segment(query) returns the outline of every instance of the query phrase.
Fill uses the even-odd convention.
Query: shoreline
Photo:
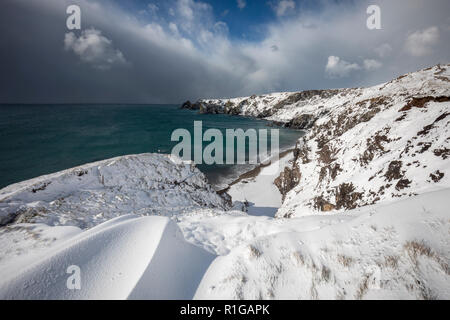
[[[239,177],[234,180],[230,183],[229,183],[227,187],[216,191],[218,193],[217,194],[221,195],[228,192],[232,186],[233,186],[246,179],[256,178],[261,173],[262,169],[271,165],[272,163],[272,158],[271,157],[270,162],[266,163],[261,163],[259,164],[254,168],[239,175]],[[278,160],[280,160],[285,157],[290,153],[294,151],[296,147],[294,147],[283,151],[278,154]]]

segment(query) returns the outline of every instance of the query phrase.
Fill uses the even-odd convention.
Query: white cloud
[[[449,0],[440,0],[440,5],[430,8],[425,0],[415,0],[421,3],[421,7],[416,9],[406,5],[407,0],[379,0],[384,9],[383,25],[396,26],[387,32],[369,32],[365,27],[365,3],[334,4],[330,2],[320,10],[301,10],[296,6],[293,14],[283,11],[291,18],[275,20],[262,26],[257,40],[236,39],[236,34],[230,37],[226,24],[221,22],[220,10],[216,14],[204,0],[173,0],[173,15],[164,15],[161,5],[157,13],[165,16],[146,24],[145,19],[130,19],[130,15],[121,8],[112,4],[107,6],[102,2],[86,11],[84,18],[88,23],[103,31],[108,38],[104,46],[111,48],[108,59],[101,59],[100,68],[107,68],[125,59],[114,48],[126,49],[126,59],[133,64],[134,68],[115,68],[106,74],[112,77],[104,82],[102,77],[105,73],[99,72],[82,79],[87,91],[94,83],[112,87],[113,80],[122,83],[114,90],[108,90],[112,94],[129,98],[132,91],[136,100],[143,101],[170,102],[201,97],[222,97],[243,96],[268,92],[322,88],[363,86],[376,84],[389,80],[395,75],[416,70],[419,66],[416,59],[407,59],[395,50],[398,44],[402,47],[409,30],[415,31],[430,25],[439,25],[442,40],[445,34],[443,23],[447,18],[445,8],[450,8]],[[434,55],[423,58],[420,65],[447,62],[450,45],[447,41],[440,41],[433,49]],[[75,64],[64,70],[64,76],[71,72],[79,79],[80,68]],[[68,49],[75,52],[76,35],[67,36]],[[77,54],[84,62],[96,60],[78,48]],[[57,8],[55,15],[60,16],[61,0],[41,0],[54,3]],[[186,82],[179,74],[189,74],[190,81]],[[93,2],[85,0],[78,0],[85,7]],[[271,0],[273,8],[282,1]],[[422,21],[413,20],[412,16],[421,16]],[[57,29],[57,20],[49,30]],[[124,76],[130,81],[122,86]],[[113,39],[114,47],[108,40]],[[55,55],[54,60],[62,59]]]
[[[73,32],[66,33],[64,41],[65,50],[72,51],[79,56],[82,61],[91,65],[95,68],[105,70],[109,69],[114,65],[123,64],[127,63],[122,52],[114,48],[111,40],[102,35],[101,31],[92,28],[83,31],[78,39]]]
[[[156,15],[159,9],[159,8],[156,4],[152,3],[149,3],[146,9],[140,10],[137,12],[140,14],[145,14]]]
[[[368,71],[373,71],[378,69],[382,67],[382,63],[376,60],[372,59],[366,59],[363,61],[364,69]]]
[[[295,2],[292,0],[282,0],[278,2],[278,3],[275,7],[275,12],[278,17],[280,17],[284,15],[290,10],[294,10],[295,8]]]
[[[177,3],[177,9],[180,15],[184,18],[188,20],[192,20],[194,16],[193,5],[194,4],[193,1],[189,0],[179,0]]]
[[[328,59],[327,66],[326,64],[325,70],[327,77],[332,78],[340,78],[348,76],[351,72],[357,70],[361,69],[361,68],[358,64],[354,63],[350,63],[344,60],[343,60],[336,56],[329,56]]]
[[[375,48],[375,52],[377,53],[380,58],[382,58],[386,57],[390,55],[393,49],[392,48],[388,43],[385,43],[379,46],[380,47]]]
[[[149,3],[147,6],[147,7],[149,11],[149,12],[154,13],[156,13],[159,9],[159,8],[156,4],[152,3]]]
[[[247,4],[245,0],[237,0],[237,4],[238,8],[242,10],[243,9],[245,8]]]
[[[173,16],[178,19],[178,26],[183,30],[188,33],[194,33],[198,30],[204,31],[205,27],[203,26],[206,25],[211,24],[212,14],[212,7],[208,4],[200,1],[188,0],[178,0],[176,6],[176,11]]]
[[[171,22],[170,24],[169,22],[169,28],[171,31],[175,36],[179,36],[179,31],[177,25],[175,23]]]
[[[438,27],[434,26],[426,29],[417,31],[409,35],[406,41],[405,46],[406,51],[411,55],[417,57],[425,56],[432,53],[432,47],[438,43],[440,35],[439,36],[439,31]]]

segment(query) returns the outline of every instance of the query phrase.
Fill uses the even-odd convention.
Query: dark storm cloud
[[[3,0],[0,6],[0,103],[44,103],[97,102],[132,103],[178,103],[184,100],[205,97],[225,97],[277,91],[369,85],[388,80],[396,75],[440,62],[448,62],[450,23],[448,16],[450,2],[446,0],[427,1],[423,0],[379,1],[382,12],[382,30],[368,30],[365,24],[367,3],[349,4],[336,4],[332,2],[319,12],[303,11],[297,4],[295,14],[282,15],[277,23],[265,26],[267,31],[265,39],[259,42],[237,42],[229,39],[227,25],[214,17],[212,7],[199,1],[187,0],[172,0],[171,10],[164,15],[161,8],[154,12],[152,21],[142,21],[140,17],[124,11],[107,1],[17,0]],[[72,32],[66,28],[66,9],[69,4],[78,4],[82,11],[82,31]]]
[[[192,51],[176,43],[168,43],[170,39],[165,39],[149,26],[138,28],[138,24],[110,8],[97,6],[89,7],[85,1],[7,1],[2,3],[1,17],[2,49],[0,53],[2,68],[0,75],[0,101],[5,103],[22,102],[30,103],[63,102],[179,102],[185,99],[205,95],[215,95],[222,91],[230,95],[240,87],[225,70],[208,65],[202,56],[194,55]],[[94,68],[92,64],[85,63],[73,52],[64,49],[64,39],[69,31],[66,27],[66,6],[73,3],[79,4],[82,10],[82,28],[93,28],[101,31],[103,36],[112,41],[113,46],[122,52],[128,64],[115,65],[108,69]],[[81,37],[81,32],[76,31],[76,35]]]

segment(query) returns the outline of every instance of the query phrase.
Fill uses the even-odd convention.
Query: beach
[[[279,159],[274,161],[267,165],[262,164],[250,171],[243,174],[225,190],[231,196],[233,201],[248,203],[247,211],[249,215],[262,216],[268,216],[273,217],[282,203],[282,197],[277,187],[275,186],[274,181],[289,163],[293,158],[293,149],[289,149],[279,154]]]

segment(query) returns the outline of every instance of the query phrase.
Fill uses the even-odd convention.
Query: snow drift
[[[375,205],[349,211],[345,214],[319,215],[288,219],[258,220],[259,225],[253,226],[242,221],[242,232],[260,235],[237,244],[228,254],[218,257],[207,271],[195,295],[195,299],[450,299],[450,260],[449,213],[447,203],[450,196],[450,188],[385,205]],[[229,230],[223,222],[214,231],[226,235]],[[264,229],[270,235],[261,235],[257,230]],[[209,222],[209,234],[213,224]]]
[[[2,279],[0,285],[0,299],[192,299],[203,274],[215,256],[199,248],[185,242],[183,236],[177,226],[166,217],[137,217],[133,214],[116,218],[81,233],[50,249],[31,263],[14,264],[2,272]],[[70,275],[66,273],[67,268],[72,265],[80,267],[81,288],[72,290],[67,288],[67,280]]]

